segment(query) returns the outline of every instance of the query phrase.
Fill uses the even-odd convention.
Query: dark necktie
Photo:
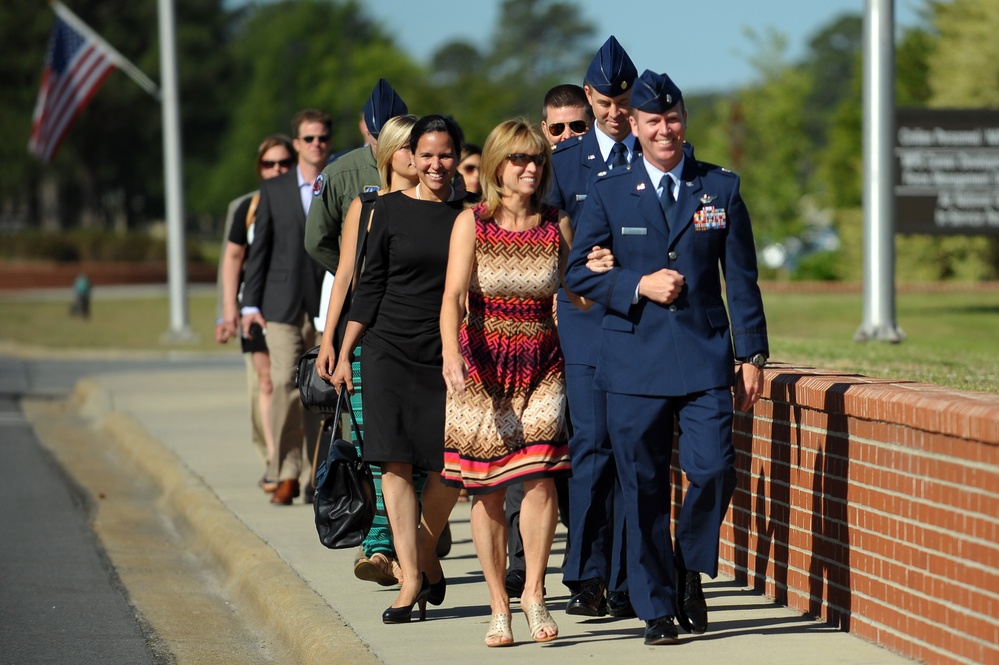
[[[627,147],[621,142],[617,142],[612,147],[608,163],[608,168],[613,169],[621,166],[625,166],[628,164],[627,155]]]
[[[661,206],[665,214],[668,223],[670,222],[675,205],[675,200],[673,194],[673,183],[672,179],[668,174],[661,177],[660,185],[662,192],[659,198]]]

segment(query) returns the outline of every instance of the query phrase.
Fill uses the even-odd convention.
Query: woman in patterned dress
[[[523,119],[505,121],[491,132],[483,148],[481,176],[483,203],[458,215],[452,232],[441,318],[443,373],[447,389],[443,482],[454,487],[464,487],[473,498],[471,517],[473,542],[489,588],[492,620],[485,642],[490,647],[513,644],[509,601],[504,583],[507,535],[504,508],[505,487],[514,483],[524,483],[521,522],[527,577],[521,601],[533,640],[544,643],[557,637],[558,628],[544,605],[543,580],[558,518],[554,476],[570,473],[565,417],[564,363],[553,318],[553,297],[559,285],[571,239],[570,221],[563,212],[541,203],[550,178],[550,146],[541,134]]]

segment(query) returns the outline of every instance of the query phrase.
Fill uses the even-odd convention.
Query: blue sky
[[[594,50],[611,34],[615,35],[632,58],[640,72],[646,68],[668,72],[682,90],[693,92],[720,90],[752,82],[756,74],[746,58],[756,52],[754,44],[743,32],[748,26],[762,36],[770,27],[783,34],[789,41],[788,57],[794,59],[804,54],[809,39],[816,31],[844,13],[863,14],[866,0],[631,0],[577,0],[582,14],[597,26]],[[455,38],[463,38],[475,44],[484,44],[491,37],[501,0],[458,0],[439,5],[409,0],[368,0],[362,3],[364,10],[394,36],[397,44],[417,60],[425,62],[437,47]],[[918,25],[923,0],[894,0],[896,28]]]

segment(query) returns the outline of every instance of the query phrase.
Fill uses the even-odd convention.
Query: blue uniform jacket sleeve
[[[633,270],[616,267],[605,273],[596,273],[586,268],[587,256],[595,245],[614,251],[614,239],[605,204],[600,193],[600,187],[591,186],[586,204],[575,227],[575,234],[565,276],[566,286],[575,293],[590,299],[606,308],[624,315],[628,315],[641,274]]]
[[[761,294],[758,284],[758,272],[755,247],[750,218],[739,189],[739,178],[735,175],[736,181],[734,192],[728,203],[729,229],[723,252],[720,257],[721,268],[724,275],[735,355],[738,358],[746,358],[757,353],[769,354],[767,330]]]

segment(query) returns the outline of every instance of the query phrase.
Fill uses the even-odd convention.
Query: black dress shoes
[[[526,580],[525,571],[517,569],[510,569],[505,576],[505,587],[509,598],[518,598],[522,595]]]
[[[611,617],[620,618],[635,618],[636,614],[631,604],[629,592],[619,591],[608,591],[606,600],[607,612]]]
[[[581,582],[579,591],[572,596],[566,607],[566,613],[572,615],[595,617],[604,616],[607,612],[607,601],[604,596],[605,588],[604,582],[596,578],[591,578]]]
[[[655,619],[646,621],[646,626],[644,640],[645,645],[658,645],[673,644],[679,642],[677,629],[672,616],[666,616]]]
[[[707,607],[701,584],[701,576],[698,571],[682,571],[678,576],[678,584],[683,584],[682,595],[677,604],[677,619],[681,627],[687,632],[698,634],[705,633],[707,626]]]

